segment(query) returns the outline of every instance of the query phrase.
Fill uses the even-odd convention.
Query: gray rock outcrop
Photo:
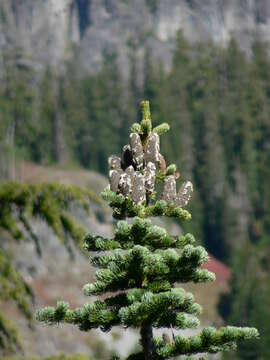
[[[137,43],[137,58],[142,58],[145,48],[150,45],[154,55],[159,58],[166,64],[170,64],[176,33],[180,28],[191,42],[211,40],[220,45],[225,45],[233,35],[244,50],[248,52],[255,36],[260,35],[263,39],[268,41],[270,37],[270,2],[266,0],[140,0],[133,1],[126,0],[1,0],[0,4],[0,66],[7,51],[17,52],[16,61],[20,61],[21,66],[34,66],[40,68],[49,63],[58,68],[76,53],[80,68],[97,70],[102,62],[104,51],[109,52],[116,51],[123,73],[127,73],[128,67],[128,55],[130,48],[128,44],[133,37]],[[22,57],[18,56],[18,52],[23,53]]]

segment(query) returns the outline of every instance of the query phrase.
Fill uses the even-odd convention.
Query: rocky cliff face
[[[96,69],[100,65],[104,51],[117,51],[122,69],[126,69],[128,49],[127,43],[133,38],[137,41],[138,56],[142,55],[145,47],[151,45],[154,54],[169,65],[176,33],[180,28],[190,41],[207,41],[211,40],[222,45],[226,44],[233,34],[244,50],[248,51],[254,37],[259,34],[265,41],[270,39],[270,2],[265,0],[111,0],[1,0],[0,5],[0,42],[1,62],[7,50],[17,51],[23,54],[23,64],[34,64],[38,67],[48,63],[59,67],[76,52],[81,67],[88,69]]]

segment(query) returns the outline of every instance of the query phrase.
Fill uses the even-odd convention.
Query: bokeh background
[[[170,123],[171,131],[162,138],[161,148],[168,161],[177,163],[182,180],[190,179],[194,185],[194,195],[189,207],[194,219],[187,224],[162,223],[173,232],[191,231],[211,255],[208,266],[218,274],[215,284],[190,287],[197,301],[205,307],[201,325],[218,325],[225,324],[257,326],[261,334],[261,340],[241,345],[236,353],[224,355],[224,359],[270,360],[270,88],[270,63],[269,54],[270,24],[270,0],[13,0],[0,0],[0,178],[2,182],[17,180],[29,183],[53,181],[85,187],[97,194],[107,185],[107,156],[119,153],[126,142],[131,124],[140,120],[139,104],[142,99],[150,100],[154,126],[164,121]],[[41,244],[43,255],[38,258],[32,241],[16,242],[0,225],[0,247],[10,258],[12,265],[35,294],[32,310],[42,305],[54,305],[59,298],[68,300],[73,307],[88,301],[81,292],[82,285],[94,278],[94,272],[86,257],[74,248],[72,257],[43,220],[35,220],[32,224]],[[93,331],[87,335],[69,326],[47,327],[29,321],[5,294],[5,283],[0,281],[0,311],[20,332],[22,348],[8,351],[0,341],[0,355],[30,358],[72,356],[76,359],[109,359],[113,353],[124,355],[134,349],[137,339],[136,331],[115,329],[109,334]],[[93,200],[91,217],[77,208],[72,210],[78,220],[94,233],[110,236],[113,228],[110,211]],[[0,259],[2,270],[6,255]]]

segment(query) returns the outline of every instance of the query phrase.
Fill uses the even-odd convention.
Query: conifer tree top
[[[152,127],[149,101],[141,101],[142,118],[141,123],[134,123],[131,128],[131,132],[129,138],[129,144],[124,146],[121,158],[115,155],[110,156],[108,160],[109,166],[109,179],[110,185],[102,194],[114,210],[113,216],[120,219],[123,218],[137,216],[144,218],[150,216],[160,216],[164,215],[184,219],[190,219],[191,215],[188,211],[183,209],[190,200],[193,189],[191,181],[184,181],[178,193],[176,189],[176,182],[179,176],[175,163],[167,166],[164,158],[160,151],[160,136],[169,131],[169,126],[166,122],[153,128]],[[156,190],[158,181],[163,183],[163,190],[160,195]]]

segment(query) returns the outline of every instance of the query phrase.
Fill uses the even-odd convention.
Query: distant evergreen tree
[[[152,103],[155,101],[158,95],[158,77],[156,73],[156,64],[154,63],[152,53],[150,48],[145,49],[144,58],[144,83],[143,92],[144,98],[146,98],[150,99]]]
[[[218,88],[218,80],[214,65],[218,57],[217,50],[211,45],[207,47],[198,46],[196,50],[200,55],[192,60],[193,77],[190,79],[189,90],[191,92],[190,103],[190,108],[192,127],[192,133],[194,140],[194,155],[195,159],[194,164],[193,171],[195,183],[199,190],[202,207],[202,214],[203,218],[202,223],[203,243],[206,245],[210,252],[219,258],[226,258],[230,249],[225,237],[226,233],[226,226],[224,223],[224,214],[226,207],[226,172],[224,164],[224,154],[219,129],[219,114],[218,109],[220,100],[216,95]]]
[[[97,89],[98,89],[96,101],[97,105],[97,116],[96,131],[93,133],[96,144],[98,138],[105,139],[110,139],[110,141],[104,141],[103,146],[99,146],[97,157],[99,164],[98,170],[104,173],[107,167],[107,159],[110,153],[116,152],[119,146],[123,146],[123,135],[125,135],[127,126],[125,123],[125,118],[123,110],[123,83],[117,62],[117,57],[116,53],[108,53],[104,52],[104,65],[97,77]],[[117,134],[116,136],[112,136],[112,134]]]
[[[38,120],[37,122],[38,130],[35,137],[36,143],[35,156],[34,161],[40,163],[53,163],[57,161],[56,151],[55,136],[55,124],[57,113],[58,101],[56,92],[54,88],[54,85],[56,81],[55,75],[51,69],[47,68],[41,81],[40,85],[38,115]]]
[[[269,244],[270,222],[270,190],[268,185],[270,180],[270,156],[269,147],[270,125],[269,117],[270,105],[270,63],[267,51],[267,46],[258,40],[253,47],[253,62],[250,77],[251,78],[249,91],[251,100],[249,104],[251,115],[253,120],[252,129],[255,152],[256,156],[253,167],[253,188],[251,189],[254,211],[254,215],[253,222],[251,226],[251,237],[253,241]]]
[[[269,313],[270,299],[270,290],[269,277],[270,271],[269,262],[270,246],[257,248],[253,245],[246,245],[245,248],[237,252],[233,263],[234,275],[231,285],[232,289],[231,293],[223,296],[220,301],[219,306],[223,318],[233,324],[238,324],[242,326],[247,326],[251,324],[259,328],[261,336],[258,341],[251,341],[247,343],[241,343],[234,354],[230,352],[223,357],[226,359],[241,359],[245,360],[268,359],[270,355],[269,347],[270,335]]]
[[[192,165],[194,164],[192,151],[193,143],[192,145],[191,118],[189,108],[189,85],[191,77],[191,48],[181,32],[179,32],[176,41],[176,46],[173,58],[172,69],[160,85],[160,91],[162,95],[158,97],[161,103],[162,115],[167,117],[169,123],[173,125],[174,130],[164,142],[164,150],[169,159],[173,159],[177,153],[177,157],[175,160],[177,165],[181,165],[182,170],[186,172],[190,177],[192,174]],[[188,148],[190,151],[183,151]]]
[[[59,302],[55,308],[49,307],[38,310],[36,315],[38,320],[50,324],[57,324],[63,322],[76,325],[83,331],[99,328],[104,331],[109,331],[113,325],[140,328],[142,352],[128,356],[129,360],[167,359],[181,355],[190,355],[200,353],[215,353],[234,348],[238,340],[258,338],[258,331],[254,328],[223,327],[217,330],[211,327],[204,328],[199,334],[187,337],[174,334],[172,339],[165,337],[153,337],[153,329],[162,327],[181,329],[199,327],[199,321],[196,316],[201,313],[201,306],[194,302],[193,296],[180,287],[175,287],[175,283],[214,281],[214,274],[200,266],[208,260],[208,255],[203,247],[194,245],[195,239],[191,234],[173,236],[167,233],[165,229],[154,225],[146,218],[156,216],[164,216],[187,220],[191,218],[190,213],[182,208],[189,202],[193,188],[191,182],[187,181],[182,184],[178,193],[175,188],[178,175],[175,164],[167,166],[160,152],[159,136],[168,131],[169,127],[166,122],[152,129],[149,102],[142,101],[142,121],[132,126],[128,144],[124,148],[122,159],[114,155],[109,158],[110,174],[109,172],[110,186],[103,191],[103,196],[109,203],[113,210],[113,215],[118,221],[113,240],[89,234],[85,238],[85,249],[99,253],[92,257],[92,263],[99,268],[96,273],[96,282],[84,285],[84,294],[89,295],[98,295],[116,292],[117,293],[84,305],[82,308],[71,310],[66,302]],[[156,193],[156,184],[160,180],[163,184],[162,195]],[[123,220],[132,217],[131,221]]]
[[[20,156],[25,155],[32,157],[31,149],[35,136],[35,122],[33,116],[34,90],[35,88],[35,72],[28,66],[23,64],[23,55],[19,49],[14,49],[14,51],[9,51],[4,54],[4,75],[1,80],[0,89],[0,145],[2,149],[0,156],[1,159],[3,152],[6,157],[2,161],[3,164],[6,159],[9,168],[4,175],[6,175],[13,180],[15,179],[15,165],[16,145],[21,148]]]
[[[65,82],[64,97],[65,101],[64,116],[66,126],[65,129],[65,138],[70,147],[71,153],[76,162],[84,166],[98,171],[104,173],[106,168],[107,158],[110,153],[115,151],[122,143],[122,139],[127,127],[124,120],[124,116],[122,108],[123,96],[123,83],[117,62],[117,57],[115,53],[104,52],[104,56],[103,65],[100,71],[95,75],[90,74],[82,78],[70,75]],[[110,139],[110,141],[104,141],[102,148],[96,138]]]
[[[126,101],[124,105],[127,115],[126,120],[128,123],[125,129],[126,131],[125,136],[128,136],[131,124],[139,118],[139,114],[138,110],[139,100],[142,96],[142,88],[140,87],[139,80],[140,71],[139,71],[138,48],[139,48],[138,44],[138,40],[132,37],[127,40],[128,52],[128,63],[129,69],[126,90]]]

